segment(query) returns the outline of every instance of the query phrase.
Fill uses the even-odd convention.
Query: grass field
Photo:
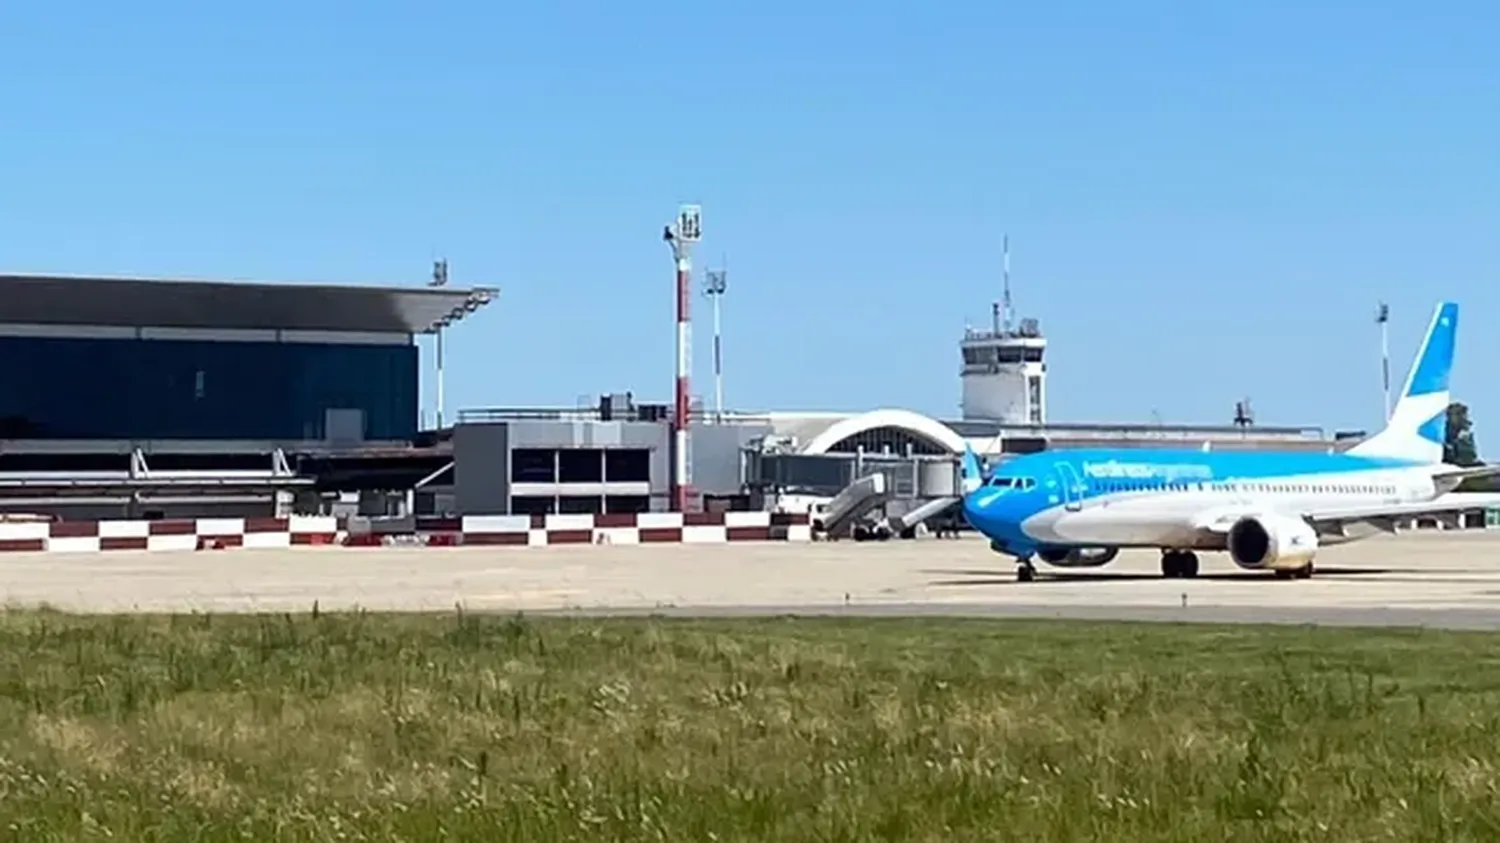
[[[1475,634],[926,620],[594,621],[465,615],[87,617],[14,612],[0,616],[0,839],[175,841],[447,840],[546,841],[1209,840],[1494,840],[1500,837],[1500,638]]]

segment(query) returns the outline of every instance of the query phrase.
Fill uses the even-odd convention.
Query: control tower
[[[1046,341],[1035,318],[1024,318],[1013,326],[1009,274],[1008,236],[1006,240],[1003,301],[992,305],[992,325],[990,330],[967,329],[960,345],[963,361],[961,415],[964,420],[988,420],[1010,425],[1041,425],[1046,423]]]

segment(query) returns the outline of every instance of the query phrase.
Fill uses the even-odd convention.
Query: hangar
[[[903,409],[880,409],[838,419],[800,448],[800,453],[818,456],[831,452],[851,451],[861,448],[877,451],[892,445],[899,451],[912,450],[919,453],[962,454],[967,440],[950,426],[929,416]]]

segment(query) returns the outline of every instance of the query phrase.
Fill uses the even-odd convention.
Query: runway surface
[[[312,548],[184,553],[0,554],[0,592],[11,606],[45,604],[72,611],[306,611],[316,602],[326,611],[358,606],[373,610],[485,610],[598,614],[744,615],[757,614],[942,615],[1427,626],[1500,629],[1500,534],[1472,533],[1426,532],[1379,538],[1324,551],[1312,580],[1279,581],[1268,575],[1238,570],[1223,554],[1204,554],[1202,572],[1196,580],[1163,580],[1155,552],[1126,552],[1104,569],[1065,571],[1045,568],[1036,583],[1016,583],[1013,566],[975,539],[795,544],[513,547],[421,549]]]

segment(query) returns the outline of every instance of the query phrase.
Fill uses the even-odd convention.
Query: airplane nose
[[[982,513],[989,518],[1002,517],[1005,500],[1014,491],[1010,489],[990,487],[981,490],[977,493],[964,498],[964,511]]]
[[[1008,545],[1017,541],[1024,541],[1019,525],[1025,507],[1023,501],[1026,495],[1024,490],[1004,488],[986,488],[978,494],[965,498],[963,511],[970,525],[993,540],[998,540]]]

